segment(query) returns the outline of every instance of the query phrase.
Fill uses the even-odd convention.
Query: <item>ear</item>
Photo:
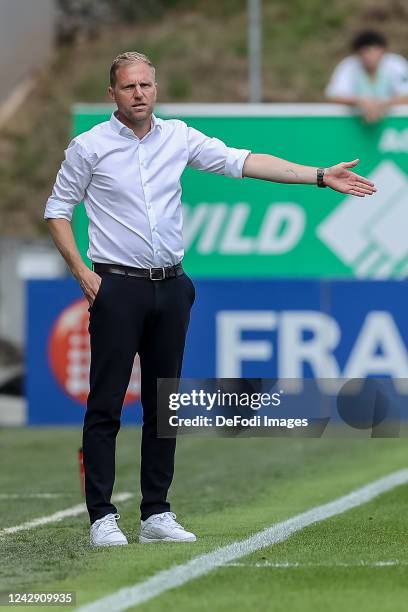
[[[110,98],[114,101],[115,101],[115,96],[114,89],[110,86],[108,89],[108,94]]]

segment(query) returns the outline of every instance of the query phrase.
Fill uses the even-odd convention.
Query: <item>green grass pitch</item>
[[[196,544],[138,544],[139,464],[140,431],[136,428],[123,428],[118,437],[116,492],[131,491],[135,497],[119,504],[120,526],[129,538],[130,546],[116,549],[90,549],[88,520],[85,514],[14,534],[0,535],[0,591],[76,591],[78,606],[142,581],[158,572],[224,545],[243,539],[267,526],[334,499],[380,477],[407,466],[407,445],[405,440],[285,439],[229,439],[179,438],[175,479],[170,498],[179,521],[199,535]],[[365,505],[299,531],[283,542],[259,551],[163,594],[133,609],[154,612],[166,609],[183,612],[267,610],[281,612],[406,611],[408,603],[408,547],[407,486],[401,486]],[[0,530],[68,508],[82,502],[79,486],[77,455],[81,434],[78,428],[31,428],[0,430]],[[45,499],[30,496],[37,493],[54,493],[59,495]]]

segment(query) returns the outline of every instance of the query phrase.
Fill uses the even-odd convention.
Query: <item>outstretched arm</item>
[[[268,154],[249,154],[245,161],[243,169],[243,176],[280,183],[297,184],[316,184],[317,171],[317,167],[300,165]],[[359,159],[348,162],[343,162],[325,169],[324,178],[324,184],[334,190],[354,196],[363,197],[366,195],[372,195],[376,190],[374,183],[350,170],[359,163]]]

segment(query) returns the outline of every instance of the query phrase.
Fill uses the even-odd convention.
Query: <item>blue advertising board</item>
[[[367,376],[388,376],[394,378],[408,378],[408,327],[405,319],[408,308],[408,286],[405,281],[236,280],[217,279],[196,281],[197,297],[192,313],[182,376],[194,378],[218,377],[307,378],[363,378]],[[76,282],[69,280],[28,281],[27,357],[27,390],[29,410],[28,424],[77,424],[82,421],[88,388],[89,350],[87,305]],[[139,402],[140,373],[136,359],[123,413],[123,423],[141,422],[141,410]]]

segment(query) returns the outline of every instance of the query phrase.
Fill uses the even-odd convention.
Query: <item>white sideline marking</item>
[[[347,563],[343,562],[333,563],[311,563],[289,562],[275,562],[264,561],[253,563],[242,563],[238,562],[234,563],[229,563],[224,566],[228,567],[262,568],[311,568],[334,568],[343,567],[347,568],[368,567],[368,568],[383,567],[404,566],[408,565],[408,561],[399,561],[395,560],[372,562],[360,560],[362,561]]]
[[[86,504],[82,503],[61,511],[58,511],[50,515],[37,518],[19,525],[2,529],[0,532],[0,537],[5,535],[12,534],[22,531],[31,529],[50,523],[56,522],[69,517],[73,517],[87,512]],[[123,493],[119,493],[113,496],[111,500],[119,502],[125,501],[133,497],[133,493],[125,492]]]
[[[318,506],[284,521],[273,525],[245,539],[217,549],[209,553],[198,556],[183,564],[177,565],[157,573],[144,581],[129,587],[125,587],[111,594],[93,602],[77,608],[75,612],[121,612],[150,600],[165,592],[206,574],[236,559],[243,557],[263,548],[286,540],[294,533],[310,525],[342,513],[372,500],[381,494],[408,482],[408,469],[404,469],[377,480],[352,492],[324,505]]]

